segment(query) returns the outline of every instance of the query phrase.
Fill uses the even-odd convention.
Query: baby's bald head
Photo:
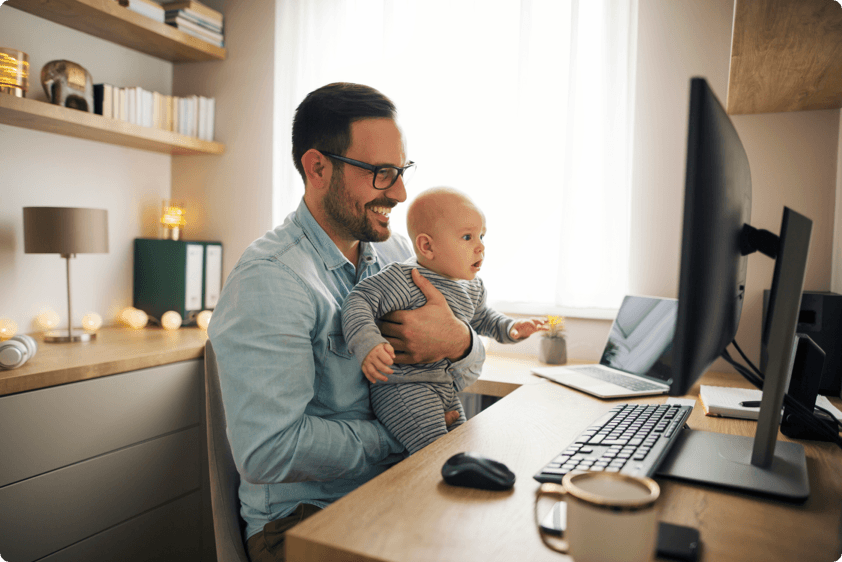
[[[439,229],[439,223],[452,222],[453,218],[463,214],[466,206],[479,211],[475,204],[463,193],[455,189],[447,187],[435,187],[424,191],[413,200],[407,212],[407,227],[409,235],[415,245],[418,234],[424,233],[434,236]]]

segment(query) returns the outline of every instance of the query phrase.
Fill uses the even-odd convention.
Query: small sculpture
[[[93,84],[90,72],[74,62],[63,60],[55,60],[45,64],[41,71],[41,81],[50,103],[93,113],[94,108],[93,91]]]

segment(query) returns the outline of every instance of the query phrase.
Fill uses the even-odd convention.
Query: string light
[[[102,318],[99,314],[91,312],[85,315],[82,319],[82,327],[85,331],[90,332],[96,332],[101,327],[103,322]]]
[[[167,311],[162,315],[161,320],[161,324],[164,329],[172,331],[172,330],[176,330],[181,326],[182,322],[182,317],[178,312],[174,311]]]
[[[213,313],[209,310],[204,310],[197,315],[196,320],[198,326],[203,330],[207,330],[210,321]]]
[[[18,327],[16,323],[12,320],[8,318],[0,318],[0,341],[3,341],[9,339],[14,336],[17,332]]]
[[[40,330],[45,331],[50,331],[57,327],[60,322],[60,318],[57,312],[50,309],[42,309],[35,319],[35,323]]]
[[[144,328],[148,322],[148,315],[144,312],[133,307],[127,307],[120,313],[119,318],[120,321],[130,327],[138,330]]]

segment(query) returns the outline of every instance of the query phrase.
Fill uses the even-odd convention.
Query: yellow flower
[[[564,316],[547,315],[547,326],[548,330],[545,334],[545,337],[562,337],[564,333]]]

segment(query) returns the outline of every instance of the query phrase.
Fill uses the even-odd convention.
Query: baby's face
[[[484,215],[470,202],[461,202],[448,208],[432,233],[434,257],[431,265],[440,274],[455,279],[474,280],[482,265],[485,248],[483,241],[486,231]]]

